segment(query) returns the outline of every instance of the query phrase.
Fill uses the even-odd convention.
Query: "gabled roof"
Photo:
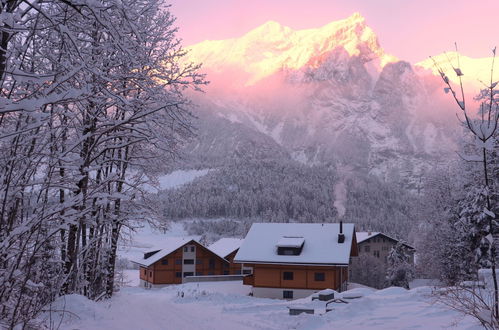
[[[209,246],[208,249],[210,250],[219,256],[223,258],[227,257],[229,254],[240,248],[241,245],[244,240],[243,239],[235,238],[222,238],[217,241]]]
[[[135,260],[130,260],[134,263],[147,267],[151,265],[173,252],[187,243],[194,242],[200,245],[202,244],[191,238],[171,237],[165,238],[165,243],[158,247],[150,250],[149,252],[159,251],[146,258],[143,257]]]
[[[359,244],[372,238],[379,235],[380,236],[384,236],[384,237],[396,242],[398,242],[401,240],[398,240],[383,233],[379,232],[356,232],[357,242]],[[404,243],[403,244],[403,245],[410,249],[416,250],[415,249],[415,248],[408,244]]]
[[[333,223],[323,224],[317,223],[254,223],[248,233],[244,241],[235,257],[235,262],[242,263],[296,264],[307,265],[311,264],[332,265],[348,265],[352,246],[352,239],[355,234],[354,229],[354,225],[349,223],[343,224],[343,232],[345,236],[345,243],[338,243],[339,223]],[[277,244],[284,236],[291,237],[303,237],[304,241],[303,247],[299,255],[281,255],[277,254]]]
[[[357,231],[356,233],[357,243],[360,243],[366,240],[376,236],[381,233],[379,232],[359,232]]]

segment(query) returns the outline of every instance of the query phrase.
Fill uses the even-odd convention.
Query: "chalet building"
[[[215,253],[229,262],[229,268],[224,270],[224,275],[240,275],[244,273],[249,273],[252,271],[249,269],[242,269],[242,264],[234,263],[234,258],[244,240],[236,238],[222,238],[217,241],[208,247],[211,251]]]
[[[286,223],[254,223],[248,233],[235,258],[234,262],[253,269],[253,273],[244,277],[243,283],[252,286],[253,296],[283,299],[294,299],[306,297],[318,291],[329,288],[339,291],[345,290],[348,277],[349,257],[357,255],[357,247],[354,224]]]
[[[188,276],[215,275],[222,275],[229,270],[229,262],[222,257],[205,247],[195,240],[174,237],[165,239],[165,244],[159,249],[152,250],[144,254],[143,258],[132,261],[140,266],[140,286],[149,288],[152,287],[157,287],[169,284],[178,284],[182,283],[184,278]]]
[[[379,259],[382,263],[387,263],[388,256],[391,250],[399,241],[398,240],[380,232],[357,232],[356,234],[358,246],[359,256],[366,255],[370,255],[374,257]],[[407,244],[402,244],[405,246],[410,257],[410,262],[414,264],[414,256],[415,248]]]

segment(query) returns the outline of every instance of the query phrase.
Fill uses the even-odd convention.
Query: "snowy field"
[[[286,301],[251,297],[247,295],[250,289],[239,281],[231,282],[209,282],[174,285],[160,289],[144,289],[137,287],[124,288],[109,301],[93,302],[81,296],[72,295],[61,298],[52,306],[54,310],[66,310],[65,314],[54,312],[51,316],[51,323],[55,325],[60,324],[62,329],[173,329],[177,330],[204,329],[229,329],[233,330],[256,329],[306,329],[323,330],[339,328],[346,329],[482,329],[471,318],[464,318],[440,305],[432,304],[428,295],[432,290],[428,287],[409,290],[394,287],[377,291],[369,289],[354,289],[345,292],[356,295],[363,294],[362,298],[352,300],[347,304],[334,304],[333,310],[323,315],[313,315],[303,314],[296,316],[289,316],[287,306],[311,304],[309,298],[292,301]]]
[[[160,230],[154,229],[147,223],[145,223],[138,228],[133,232],[126,232],[121,236],[125,237],[118,242],[118,257],[130,260],[139,259],[143,256],[143,253],[149,251],[155,247],[161,247],[168,237],[190,237],[193,239],[199,239],[199,236],[188,236],[184,228],[184,222],[171,222],[169,225],[169,230],[166,232],[161,232]]]
[[[465,318],[444,306],[432,303],[431,287],[420,287],[410,290],[394,287],[382,290],[358,287],[342,294],[362,295],[362,298],[350,300],[348,304],[333,303],[333,310],[323,315],[302,314],[297,316],[289,316],[287,307],[295,305],[311,305],[310,298],[288,301],[259,298],[248,296],[251,287],[243,285],[241,281],[191,283],[179,285],[173,285],[160,289],[145,289],[138,287],[139,270],[123,271],[123,281],[126,285],[108,301],[93,302],[82,296],[74,295],[62,297],[53,304],[52,309],[58,312],[46,313],[42,316],[46,325],[53,328],[66,329],[151,329],[189,330],[194,329],[226,329],[230,330],[259,329],[275,330],[280,329],[326,330],[338,328],[347,329],[458,329],[477,330],[481,328],[472,318]],[[128,259],[138,256],[152,247],[160,245],[169,236],[186,236],[182,223],[172,223],[169,230],[165,233],[153,230],[147,225],[138,231],[130,241],[120,243],[119,257]]]
[[[211,169],[203,169],[199,170],[175,170],[168,174],[159,177],[158,179],[157,186],[153,186],[146,183],[143,188],[148,191],[156,193],[160,190],[172,189],[177,188],[183,185],[191,182],[195,180],[196,178],[201,177],[209,173]]]

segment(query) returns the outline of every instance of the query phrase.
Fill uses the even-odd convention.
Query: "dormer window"
[[[160,251],[161,250],[154,250],[156,251],[152,251],[150,252],[144,253],[144,259],[146,259],[150,257]]]
[[[277,247],[277,251],[278,255],[300,255],[303,247],[304,245],[304,238],[300,236],[284,236],[279,239],[279,240],[276,245]]]

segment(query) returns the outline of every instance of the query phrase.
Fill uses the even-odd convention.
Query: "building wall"
[[[307,297],[320,290],[301,289],[291,288],[276,288],[256,287],[252,287],[252,293],[254,297],[268,298],[277,299],[288,299],[284,297],[284,291],[292,291],[293,297],[289,299],[298,299]]]
[[[368,239],[358,244],[359,252],[359,256],[364,255],[371,255],[375,257],[380,259],[383,263],[387,263],[387,259],[391,249],[397,244],[397,241],[389,238],[382,235],[378,235]],[[410,262],[414,264],[414,254],[412,251],[410,254]]]
[[[141,266],[139,270],[140,272],[141,286],[147,286],[142,284],[143,281],[155,286],[167,284],[178,284],[182,283],[185,276],[194,275],[223,275],[225,270],[229,271],[229,264],[213,253],[202,246],[194,242],[190,242],[174,251],[161,259],[149,267],[145,267]],[[194,251],[191,251],[191,246],[195,246]],[[187,246],[187,252],[185,249]]]
[[[195,271],[197,276],[212,275],[224,275],[224,270],[228,270],[229,266],[226,262],[221,259],[216,255],[207,249],[199,245],[196,251],[196,266]]]
[[[328,288],[337,290],[341,290],[342,284],[348,282],[348,267],[330,266],[305,266],[283,265],[247,264],[244,265],[253,267],[253,286],[263,288],[288,288],[299,289],[320,290]],[[325,280],[316,280],[316,273],[321,273]],[[292,279],[285,279],[286,272],[292,273]]]
[[[229,267],[229,274],[232,275],[237,275],[242,274],[242,264],[238,264],[233,262],[238,249],[237,249],[224,258],[230,262]]]

